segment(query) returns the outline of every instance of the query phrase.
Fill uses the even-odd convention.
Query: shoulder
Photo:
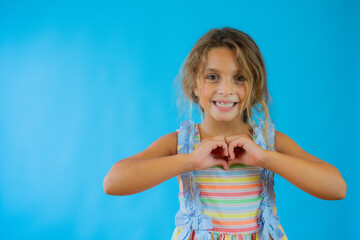
[[[178,133],[176,132],[172,132],[162,136],[153,142],[147,149],[147,151],[157,152],[158,153],[163,156],[166,156],[173,155],[177,154],[177,145]]]
[[[287,135],[277,130],[275,130],[274,142],[276,151],[282,153],[290,155],[296,156],[300,154],[304,151],[294,140]]]
[[[277,152],[305,159],[318,162],[324,162],[324,161],[312,155],[304,150],[291,138],[287,135],[277,130],[275,130],[274,142],[275,148]]]
[[[294,148],[294,143],[297,145],[290,137],[283,133],[277,130],[275,130],[274,139],[274,143],[276,151],[282,153],[286,152],[286,150],[290,147]]]

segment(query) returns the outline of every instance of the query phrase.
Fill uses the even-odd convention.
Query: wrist
[[[271,151],[269,150],[263,149],[263,150],[260,156],[259,167],[266,168],[266,170],[268,166],[268,162],[270,158],[269,156],[271,153]]]
[[[186,163],[185,172],[194,171],[196,171],[196,167],[193,160],[192,159],[190,153],[189,154],[183,153],[181,154],[180,154],[183,159],[184,162]]]

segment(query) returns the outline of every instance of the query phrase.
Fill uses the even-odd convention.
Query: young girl
[[[146,149],[139,153],[115,163],[104,179],[104,192],[113,195],[125,195],[134,194],[148,189],[176,176],[180,187],[180,209],[175,217],[175,228],[172,240],[197,239],[201,240],[216,239],[287,239],[276,211],[274,188],[274,173],[280,175],[307,193],[322,199],[343,199],[346,194],[346,183],[337,169],[328,163],[306,152],[288,136],[276,130],[268,111],[268,94],[264,61],[257,45],[247,34],[233,28],[211,29],[199,39],[187,57],[182,67],[182,88],[190,102],[198,105],[203,115],[203,122],[196,124],[190,120],[182,122],[179,130],[160,137]],[[264,119],[256,117],[256,112],[264,114]]]

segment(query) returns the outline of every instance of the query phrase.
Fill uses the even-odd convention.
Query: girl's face
[[[241,113],[240,106],[245,100],[248,87],[248,83],[236,60],[236,52],[227,48],[221,47],[211,48],[208,53],[207,58],[204,64],[203,72],[198,75],[200,79],[200,84],[194,89],[195,95],[199,97],[199,102],[204,110],[205,118],[211,118],[214,120],[222,122],[239,121],[241,118]]]

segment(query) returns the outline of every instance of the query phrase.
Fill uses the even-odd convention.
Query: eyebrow
[[[214,68],[207,68],[204,70],[204,74],[207,72],[221,72],[221,71]],[[234,72],[236,73],[241,73],[243,72],[239,69]]]

